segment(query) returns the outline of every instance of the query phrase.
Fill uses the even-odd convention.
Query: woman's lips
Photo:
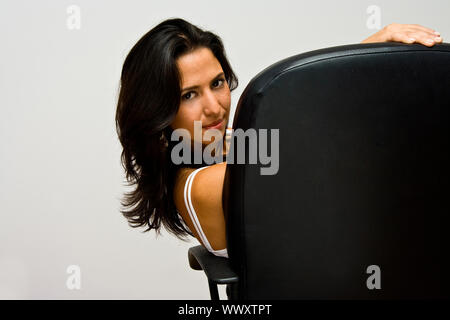
[[[222,126],[224,122],[224,119],[220,120],[220,122],[216,122],[216,123],[209,126],[205,126],[204,129],[220,129]]]

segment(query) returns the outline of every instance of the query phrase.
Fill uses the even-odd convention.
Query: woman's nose
[[[206,94],[205,92],[204,106],[203,110],[206,116],[213,116],[217,115],[221,113],[221,107],[220,103],[218,99],[214,93],[208,90]]]

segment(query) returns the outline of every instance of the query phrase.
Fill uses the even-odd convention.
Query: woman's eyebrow
[[[199,86],[197,85],[193,86],[192,86],[184,88],[181,91],[183,92],[187,90],[190,90],[199,88]],[[224,75],[224,72],[221,72],[215,76],[211,82],[215,81],[219,77]]]

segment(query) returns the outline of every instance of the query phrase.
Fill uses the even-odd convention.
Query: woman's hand
[[[362,43],[385,42],[401,42],[409,44],[415,43],[419,43],[430,47],[438,43],[442,43],[443,40],[439,32],[429,28],[427,28],[417,24],[403,24],[393,23],[386,26],[381,30],[361,42]]]

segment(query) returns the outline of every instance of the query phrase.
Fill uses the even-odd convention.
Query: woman
[[[204,141],[197,139],[194,130],[194,121],[201,121],[201,134],[210,129],[219,130],[222,140],[218,141],[224,148],[226,155],[226,134],[230,108],[230,93],[238,86],[238,81],[227,59],[221,39],[217,35],[199,28],[182,19],[168,19],[157,25],[139,40],[126,57],[121,74],[121,85],[116,114],[116,123],[118,135],[123,148],[121,159],[129,182],[136,187],[132,192],[126,193],[122,204],[127,210],[121,210],[132,227],[146,226],[146,232],[154,228],[158,235],[162,223],[168,231],[184,241],[186,236],[193,236],[212,253],[227,258],[225,224],[222,206],[222,189],[226,165],[225,161],[209,165],[203,161],[198,164],[180,163],[174,160],[174,148],[177,142],[171,139],[173,131],[184,129],[190,139],[191,146],[197,145],[203,150],[215,140]],[[394,41],[408,43],[416,42],[428,46],[444,41],[434,30],[419,25],[391,24],[366,39],[362,43]]]

